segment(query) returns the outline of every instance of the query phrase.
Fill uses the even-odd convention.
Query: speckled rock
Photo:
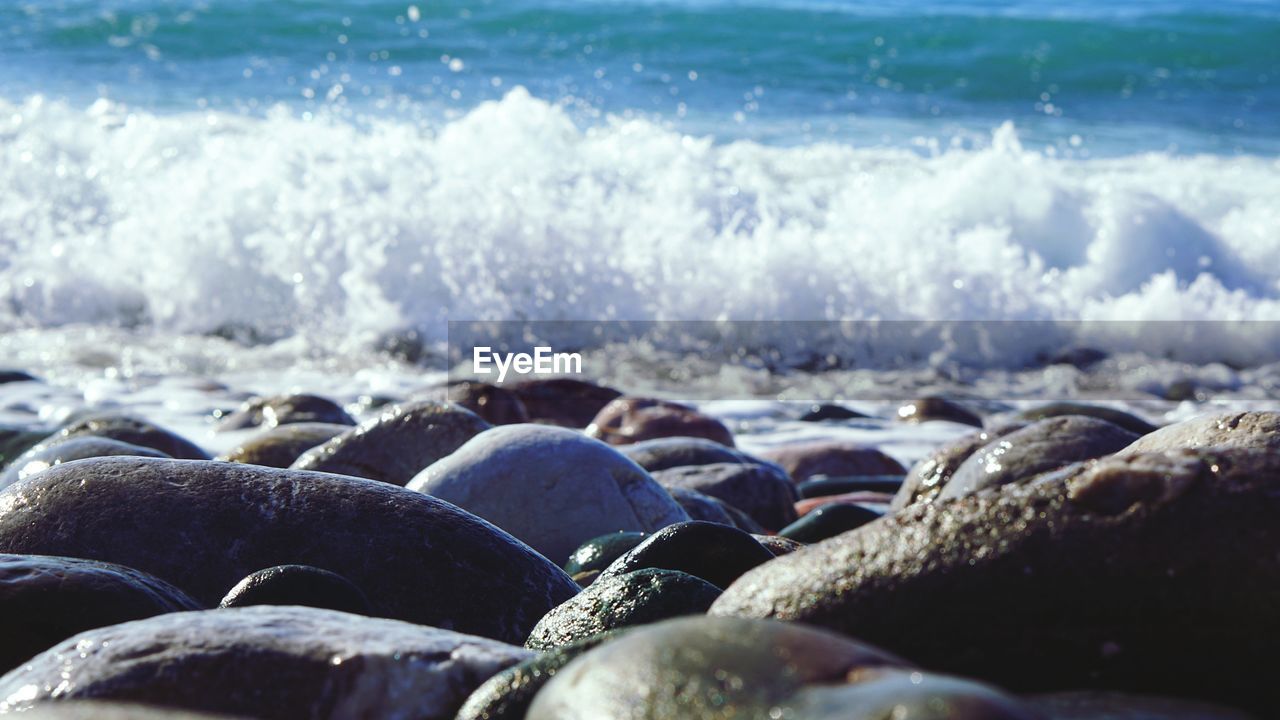
[[[513,391],[486,383],[470,382],[459,382],[449,386],[447,392],[448,400],[473,412],[492,425],[527,423],[530,419],[524,404]]]
[[[628,627],[602,633],[559,647],[540,652],[536,657],[526,660],[495,675],[478,688],[467,700],[458,714],[456,720],[523,720],[535,696],[548,681],[564,666],[581,654],[599,645],[616,638],[629,631]]]
[[[1204,415],[1167,426],[1138,439],[1119,454],[1130,456],[1142,453],[1191,448],[1263,448],[1280,451],[1280,412],[1264,411],[1250,411]]]
[[[673,468],[653,473],[653,477],[664,487],[672,489],[688,489],[717,498],[741,510],[765,528],[772,530],[780,529],[796,519],[794,504],[798,498],[794,485],[784,472],[767,465],[719,463],[709,465]]]
[[[939,495],[942,499],[957,497],[985,488],[1001,486],[1076,462],[1101,457],[1121,450],[1137,439],[1137,435],[1104,420],[1084,416],[1070,415],[1041,420],[991,442],[976,451],[959,466]]]
[[[384,410],[380,415],[337,437],[304,453],[291,467],[297,469],[351,475],[403,486],[426,467],[456,450],[473,437],[491,427],[488,423],[470,411],[455,405],[431,401],[424,401],[392,406]]]
[[[325,423],[289,423],[259,433],[218,458],[225,461],[281,468],[288,468],[305,452],[349,431],[351,426]]]
[[[46,652],[0,679],[0,698],[18,709],[54,695],[61,699],[108,699],[262,718],[386,718],[451,719],[469,693],[494,674],[530,657],[529,652],[498,642],[434,628],[313,608],[263,606],[166,615],[86,632]]]
[[[694,521],[676,524],[655,532],[611,564],[602,573],[600,580],[616,577],[642,569],[653,568],[680,571],[700,578],[722,589],[727,587],[745,572],[772,559],[773,555],[749,534],[735,528],[711,523]]]
[[[111,439],[160,451],[172,458],[185,459],[208,460],[209,456],[204,450],[182,437],[143,419],[113,414],[89,414],[70,423],[41,443],[46,446],[69,439],[88,436]]]
[[[732,527],[736,527],[734,519],[726,509],[725,505],[719,500],[695,491],[681,488],[669,488],[668,492],[672,497],[685,511],[691,520],[704,521]]]
[[[6,672],[39,653],[82,631],[171,612],[200,609],[195,601],[173,586],[140,571],[114,564],[64,557],[0,554],[0,669],[0,673]]]
[[[233,716],[220,714],[198,713],[163,707],[119,702],[85,700],[73,701],[51,700],[30,706],[19,715],[23,720],[234,720]],[[0,701],[0,713],[4,712],[4,701]]]
[[[649,472],[679,467],[726,463],[761,464],[765,461],[723,444],[703,438],[679,437],[666,437],[618,446],[618,450]]]
[[[525,644],[530,649],[542,650],[558,647],[618,628],[647,624],[680,616],[704,614],[720,593],[721,589],[697,577],[678,571],[648,568],[608,578],[600,577],[590,586],[543,617],[531,633]]]
[[[564,572],[499,529],[449,504],[388,484],[338,476],[227,463],[125,458],[98,458],[57,466],[0,492],[0,551],[85,557],[136,567],[174,584],[208,607],[217,603],[231,586],[252,572],[279,564],[309,564],[343,575],[365,591],[378,615],[510,641],[521,641],[544,613],[579,590]]]
[[[904,475],[908,470],[891,457],[876,449],[845,441],[820,441],[805,443],[785,445],[762,452],[762,457],[781,466],[796,483],[817,475],[838,476],[879,475]]]
[[[778,535],[804,543],[816,543],[862,526],[881,517],[880,513],[860,505],[847,503],[833,503],[816,509],[780,531]]]
[[[776,535],[752,535],[758,542],[772,553],[775,557],[789,554],[805,547],[803,543]]]
[[[603,408],[622,394],[616,390],[590,382],[569,378],[545,378],[524,380],[507,387],[519,397],[524,405],[530,419],[535,422],[558,425],[579,429],[585,429]]]
[[[895,511],[918,502],[930,502],[937,498],[959,467],[977,451],[998,439],[1026,427],[1028,423],[1021,421],[1010,421],[974,432],[936,450],[913,466],[894,498],[891,507]]]
[[[125,456],[164,458],[170,457],[157,450],[106,438],[85,436],[72,438],[46,445],[41,443],[30,449],[14,460],[0,476],[0,490],[50,467],[77,460],[96,457]]]
[[[958,402],[939,396],[926,396],[908,402],[898,408],[896,418],[902,422],[916,423],[940,420],[981,427],[983,426],[982,418],[976,413]]]
[[[594,538],[584,543],[575,550],[563,568],[569,575],[576,575],[583,572],[602,571],[624,554],[639,544],[648,536],[645,532],[615,532]]]
[[[255,398],[244,403],[240,408],[224,417],[217,426],[218,432],[258,427],[268,429],[288,424],[301,423],[319,423],[352,426],[357,423],[340,405],[326,398],[309,394],[293,394],[261,398]]]
[[[637,629],[586,652],[562,668],[534,699],[526,720],[617,720],[676,718],[683,720],[720,720],[727,718],[793,717],[808,720],[883,720],[892,716],[895,707],[912,708],[908,717],[929,720],[1038,720],[1014,699],[977,684],[915,672],[903,661],[870,646],[812,628],[792,624],[722,618],[681,618]]]
[[[643,469],[603,443],[566,428],[530,424],[501,426],[481,433],[446,458],[426,469],[407,486],[411,489],[448,501],[498,525],[546,556],[563,561],[585,541],[613,531],[652,531],[689,518],[682,509]]]
[[[1107,421],[1141,436],[1155,431],[1158,427],[1148,421],[1131,413],[1111,407],[1093,404],[1070,402],[1057,402],[1035,407],[1015,414],[1013,419],[1031,422],[1053,417],[1076,415],[1092,417]]]
[[[1025,698],[1026,703],[1039,711],[1049,720],[1260,720],[1255,716],[1240,710],[1179,699],[1149,696],[1140,696],[1106,692],[1070,692],[1043,695]]]
[[[729,447],[734,445],[732,434],[723,423],[686,405],[653,398],[624,396],[612,401],[599,412],[586,429],[587,435],[601,440],[611,445],[624,445],[664,437],[698,437],[708,439]]]
[[[712,608],[711,614],[780,619],[822,626],[881,645],[933,668],[986,679],[1016,690],[1041,691],[1087,686],[1184,695],[1274,707],[1280,696],[1266,665],[1240,660],[1267,656],[1280,625],[1280,527],[1273,521],[1280,509],[1280,453],[1235,448],[1219,452],[1152,454],[1082,463],[1030,482],[915,506],[871,524],[758,567],[735,582]]]
[[[259,605],[296,605],[328,609],[363,615],[373,614],[369,600],[361,590],[347,579],[336,573],[307,565],[279,565],[254,572],[235,585],[218,605],[225,608]]]

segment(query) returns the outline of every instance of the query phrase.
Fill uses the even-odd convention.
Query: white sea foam
[[[988,147],[934,153],[828,144],[776,148],[748,142],[717,144],[641,120],[616,120],[582,130],[556,107],[517,91],[438,126],[383,118],[358,123],[279,110],[261,118],[221,114],[155,114],[101,101],[86,109],[36,98],[0,104],[0,329],[54,328],[71,324],[140,326],[179,336],[238,326],[306,347],[363,347],[385,332],[414,328],[435,342],[444,338],[446,319],[887,319],[1280,320],[1280,161],[1274,158],[1142,154],[1109,159],[1060,159],[1022,147],[1013,126],[997,128]],[[1280,332],[1250,342],[1276,348]]]

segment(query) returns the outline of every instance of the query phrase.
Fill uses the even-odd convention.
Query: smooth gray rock
[[[474,436],[488,429],[490,425],[472,412],[453,404],[429,401],[390,406],[380,415],[337,437],[304,453],[291,467],[297,469],[351,475],[403,486],[426,467],[455,451]]]
[[[137,568],[176,585],[207,606],[216,605],[227,590],[252,572],[279,564],[309,564],[345,576],[365,592],[378,615],[520,643],[540,617],[579,590],[565,573],[523,544],[488,523],[449,504],[388,484],[339,476],[228,463],[127,458],[97,458],[56,466],[0,493],[0,551],[93,558]]]
[[[50,467],[76,460],[98,457],[121,456],[168,458],[167,454],[153,449],[106,438],[85,436],[72,438],[49,444],[40,444],[30,449],[14,460],[0,476],[0,490]]]
[[[689,518],[685,512],[643,469],[607,445],[566,428],[525,424],[500,426],[481,433],[446,458],[429,467],[409,483],[408,488],[448,501],[496,524],[546,556],[563,563],[582,543],[607,533],[619,531],[650,532]]]
[[[106,699],[260,718],[322,718],[451,719],[470,692],[494,674],[531,656],[527,651],[498,642],[430,627],[312,608],[263,606],[166,615],[86,632],[45,652],[0,679],[0,698],[17,710],[53,696],[63,699]]]
[[[764,461],[739,450],[709,439],[690,437],[663,437],[627,445],[618,446],[619,451],[650,472],[679,467],[726,463],[760,464]]]
[[[768,465],[718,463],[708,465],[672,468],[654,473],[653,478],[664,487],[671,489],[687,489],[717,498],[747,514],[750,518],[769,530],[778,530],[794,521],[797,517],[794,505],[799,495],[789,477],[778,468]]]

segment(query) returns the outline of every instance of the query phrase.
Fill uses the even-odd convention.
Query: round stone
[[[1057,402],[1036,407],[1017,413],[1014,418],[1021,421],[1032,422],[1049,418],[1073,415],[1092,417],[1110,422],[1140,436],[1153,432],[1158,428],[1150,422],[1131,413],[1111,407],[1086,403],[1066,402]]]
[[[1136,440],[1119,454],[1130,456],[1142,453],[1184,449],[1226,448],[1262,448],[1280,451],[1280,412],[1268,411],[1245,412],[1219,413],[1201,416],[1166,426]]]
[[[264,569],[251,574],[235,585],[219,603],[220,607],[240,607],[256,605],[296,605],[328,609],[363,615],[372,615],[372,610],[368,599],[360,589],[341,575],[315,567],[302,565],[282,565]]]
[[[786,474],[778,468],[768,465],[729,463],[718,463],[707,465],[673,468],[653,473],[653,477],[661,485],[672,490],[681,489],[691,490],[717,498],[742,511],[765,528],[772,530],[780,529],[796,519],[794,504],[798,498],[794,485]]]
[[[741,451],[717,442],[703,438],[679,437],[664,437],[618,446],[619,451],[650,472],[680,467],[725,463],[760,464],[765,462]]]
[[[60,464],[88,458],[115,456],[126,456],[164,458],[170,457],[157,450],[106,438],[83,436],[52,443],[37,445],[14,460],[0,476],[0,490],[34,474]]]
[[[259,427],[268,429],[288,424],[301,423],[319,423],[352,426],[357,423],[340,405],[326,398],[309,394],[293,394],[261,398],[255,398],[245,402],[239,409],[223,418],[217,427],[218,432]]]
[[[41,443],[47,446],[70,439],[87,436],[110,439],[159,451],[172,458],[183,459],[208,460],[209,456],[204,450],[182,437],[143,419],[113,414],[92,414],[75,420]]]
[[[734,445],[732,434],[721,422],[686,405],[654,398],[636,397],[621,397],[611,402],[598,413],[586,430],[588,436],[600,439],[611,445],[624,445],[662,437],[698,437],[708,439],[729,447]]]
[[[290,423],[264,431],[247,440],[218,459],[226,461],[280,468],[288,468],[305,452],[351,430],[347,425],[320,423]]]
[[[833,477],[895,475],[905,475],[907,469],[894,459],[879,450],[844,441],[822,441],[779,446],[762,453],[762,457],[781,466],[796,483],[816,476],[823,475]]]
[[[680,571],[700,578],[720,588],[725,588],[748,570],[773,559],[773,555],[749,534],[735,528],[717,524],[696,521],[675,524],[654,533],[609,565],[601,575],[600,580],[619,576],[646,568],[653,568]]]
[[[803,543],[812,544],[858,528],[880,518],[882,514],[857,504],[836,503],[819,507],[780,531],[778,535]]]
[[[449,401],[469,410],[493,425],[503,425],[529,422],[529,415],[520,397],[510,390],[486,383],[460,382],[449,386],[447,393]]]
[[[976,413],[957,402],[940,396],[927,396],[909,402],[898,408],[896,415],[897,419],[904,422],[916,423],[939,420],[981,427],[983,426],[982,418]]]
[[[1019,420],[995,425],[962,437],[936,450],[913,466],[892,501],[891,509],[896,511],[919,502],[931,502],[939,496],[958,468],[977,451],[998,439],[1026,427],[1028,423]]]
[[[616,532],[594,538],[582,544],[570,557],[563,569],[569,574],[574,575],[585,572],[602,571],[624,554],[639,544],[648,536],[644,532]]]
[[[603,408],[622,394],[616,390],[590,382],[571,378],[542,378],[521,381],[510,386],[511,391],[521,400],[531,421],[579,429],[585,429]]]

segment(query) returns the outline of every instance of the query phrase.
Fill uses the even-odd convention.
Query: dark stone
[[[38,382],[38,378],[24,371],[9,369],[2,369],[0,372],[0,385],[18,382],[30,382],[34,381]]]
[[[647,624],[679,616],[705,613],[721,592],[719,588],[695,576],[672,570],[648,568],[609,578],[601,577],[580,593],[549,612],[538,622],[525,643],[526,648],[541,650],[558,647],[608,631],[624,627]]]
[[[736,449],[708,439],[685,437],[665,437],[619,446],[618,450],[651,473],[672,468],[723,463],[761,464],[765,462]]]
[[[469,410],[493,425],[503,425],[529,422],[530,418],[522,401],[513,391],[486,383],[468,382],[459,382],[449,386],[447,393],[449,401]]]
[[[766,459],[778,464],[794,481],[799,482],[815,476],[904,475],[908,470],[891,457],[879,450],[844,441],[821,441],[787,445],[771,449],[761,455]]]
[[[1105,457],[1032,480],[955,499],[917,505],[859,529],[760,566],[736,581],[714,605],[711,614],[780,619],[824,627],[879,644],[932,668],[974,676],[1023,692],[1088,687],[1189,696],[1274,709],[1280,698],[1268,664],[1241,660],[1269,657],[1280,625],[1280,524],[1280,453],[1246,449]]]
[[[579,590],[559,568],[497,528],[444,502],[391,485],[338,476],[227,463],[105,457],[54,467],[0,493],[0,551],[87,557],[134,567],[175,584],[206,605],[215,605],[229,588],[255,570],[282,564],[307,564],[339,573],[363,589],[378,615],[500,639],[522,641],[538,618]]]
[[[769,531],[750,516],[738,508],[717,498],[712,497],[711,499],[719,502],[721,507],[728,515],[732,521],[734,526],[743,531],[752,534],[765,534]]]
[[[1049,720],[1256,720],[1254,716],[1239,710],[1172,698],[1130,695],[1120,693],[1079,691],[1043,695],[1024,698],[1025,702],[1042,713]]]
[[[570,557],[563,569],[571,575],[592,571],[602,571],[620,557],[643,541],[648,534],[640,532],[617,532],[595,538],[581,545]]]
[[[973,454],[990,443],[1027,426],[1026,422],[1009,422],[974,432],[938,449],[912,467],[894,498],[890,508],[896,511],[915,503],[931,502],[939,496],[957,469]]]
[[[426,467],[455,451],[474,436],[490,428],[489,424],[472,412],[452,404],[428,401],[391,406],[377,417],[304,453],[291,467],[295,469],[341,474],[371,479],[403,487]]]
[[[734,445],[732,434],[723,423],[686,405],[653,398],[639,397],[620,397],[603,408],[586,429],[587,435],[601,440],[611,445],[624,445],[664,437],[698,437],[708,439],[729,447]]]
[[[19,456],[48,437],[49,432],[20,426],[0,426],[0,468],[5,467]]]
[[[350,427],[345,425],[322,423],[291,423],[264,431],[247,440],[218,459],[226,461],[280,468],[288,468],[307,451],[349,431]]]
[[[258,606],[164,615],[86,632],[51,649],[0,679],[0,697],[18,711],[51,698],[62,700],[98,699],[146,703],[175,708],[280,720],[335,718],[413,718],[425,720],[451,720],[468,694],[494,674],[530,657],[527,651],[498,642],[431,627],[307,607]]]
[[[804,422],[818,422],[836,420],[844,420],[865,418],[869,416],[840,405],[821,403],[811,405],[798,419]]]
[[[1041,420],[1002,437],[979,449],[961,464],[941,492],[940,498],[958,497],[981,489],[1004,485],[1080,461],[1097,458],[1121,450],[1137,439],[1137,435],[1104,420],[1085,416],[1070,415]]]
[[[1129,412],[1105,406],[1071,402],[1057,402],[1026,410],[1016,414],[1014,419],[1032,422],[1053,417],[1076,415],[1092,417],[1106,421],[1138,435],[1145,435],[1159,429],[1155,425]]]
[[[555,648],[540,652],[536,657],[526,660],[495,675],[478,688],[467,700],[458,714],[456,720],[523,720],[535,696],[541,689],[561,668],[586,651],[628,632],[628,627],[602,633]]]
[[[694,521],[676,524],[655,532],[606,568],[599,579],[616,577],[647,568],[675,570],[698,577],[722,589],[727,587],[745,572],[774,558],[772,553],[757,542],[751,535],[732,527],[711,523]]]
[[[1106,359],[1108,355],[1105,351],[1088,347],[1072,347],[1061,351],[1050,357],[1047,363],[1049,365],[1069,365],[1084,370],[1089,368]]]
[[[259,605],[297,605],[328,609],[363,615],[373,614],[368,598],[359,588],[341,575],[315,567],[302,565],[280,565],[254,572],[234,586],[222,600],[220,606],[226,608]]]
[[[673,488],[668,490],[672,497],[685,511],[691,520],[709,522],[736,528],[734,520],[726,509],[723,503],[717,499],[695,491],[679,488]]]
[[[897,418],[902,422],[917,423],[936,420],[941,420],[980,427],[984,426],[980,416],[971,410],[952,400],[939,396],[927,396],[909,402],[900,407],[897,412]]]
[[[802,519],[813,512],[824,507],[843,504],[863,505],[877,510],[879,506],[889,507],[894,497],[887,493],[868,491],[855,491],[855,492],[805,499],[798,501],[795,506],[798,516]]]
[[[113,414],[93,414],[72,422],[44,441],[42,445],[49,445],[73,438],[90,436],[111,439],[156,450],[170,457],[180,459],[209,460],[209,456],[204,450],[182,437],[143,419]]]
[[[772,553],[775,557],[792,553],[805,547],[804,544],[791,539],[776,535],[752,535],[758,542]]]
[[[301,423],[318,423],[354,426],[356,422],[340,405],[326,398],[309,394],[290,394],[249,400],[236,411],[223,418],[217,427],[218,432],[258,427],[269,429],[288,424]]]
[[[881,514],[865,507],[854,504],[837,503],[817,508],[779,532],[781,536],[809,544],[819,542],[862,526],[880,518]]]
[[[198,609],[199,605],[184,593],[161,580],[136,570],[118,565],[74,558],[28,555],[0,554],[0,673],[6,672],[47,649],[83,631],[166,613]]]
[[[717,498],[742,511],[765,528],[772,530],[780,529],[796,519],[794,504],[797,499],[795,487],[785,473],[771,466],[730,463],[720,463],[709,465],[673,468],[653,473],[654,480],[668,489],[688,489]]]
[[[1044,720],[1013,698],[976,683],[918,672],[901,660],[869,646],[823,631],[794,624],[699,617],[678,619],[636,629],[584,653],[561,669],[535,697],[526,720],[631,720],[635,718],[679,718],[683,720],[723,720],[727,718],[802,718],[806,720],[883,720],[899,717],[927,720]]]
[[[819,476],[797,483],[797,491],[801,500],[856,492],[896,493],[903,487],[904,475],[883,475],[881,476],[855,476],[835,477]]]
[[[523,404],[532,421],[558,425],[579,429],[585,429],[603,408],[622,394],[617,390],[585,381],[568,378],[528,379],[509,386]]]
[[[170,457],[160,451],[106,438],[86,436],[73,438],[49,444],[39,444],[16,458],[0,477],[0,490],[50,467],[77,460],[96,457],[125,456],[160,458]]]

